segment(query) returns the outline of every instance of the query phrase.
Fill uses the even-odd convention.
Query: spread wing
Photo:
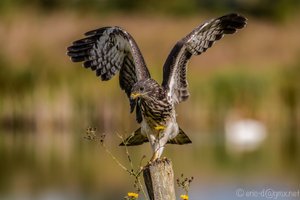
[[[186,74],[187,68],[187,63],[192,56],[193,55],[199,55],[204,52],[214,44],[214,42],[222,38],[226,34],[233,34],[239,29],[243,28],[246,24],[246,18],[240,15],[236,14],[229,14],[209,21],[201,25],[196,28],[189,34],[185,37],[176,43],[169,55],[164,65],[163,70],[163,79],[162,86],[167,90],[169,99],[172,99],[173,103],[179,103],[185,100],[189,97],[188,86]]]
[[[105,27],[94,30],[85,33],[85,38],[73,42],[71,46],[67,48],[67,54],[73,62],[83,62],[83,66],[96,72],[96,75],[101,77],[101,80],[106,81],[111,79],[119,70],[119,81],[121,89],[125,91],[128,97],[130,96],[131,89],[137,81],[150,78],[150,74],[147,68],[142,55],[136,43],[130,34],[118,27]],[[133,111],[136,105],[136,101],[130,100],[131,112]],[[140,115],[140,109],[136,109],[137,113],[137,119]],[[136,120],[141,121],[141,118]]]

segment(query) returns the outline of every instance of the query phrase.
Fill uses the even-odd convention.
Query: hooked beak
[[[130,98],[134,100],[135,99],[139,97],[140,95],[141,97],[141,93],[131,93]]]

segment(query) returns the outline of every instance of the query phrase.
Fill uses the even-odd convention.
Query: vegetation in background
[[[247,0],[243,1],[237,0],[191,0],[187,1],[185,0],[165,0],[167,1],[153,0],[150,2],[146,0],[83,0],[17,0],[13,1],[9,0],[2,0],[0,3],[0,10],[5,12],[17,9],[28,8],[33,8],[41,10],[43,12],[48,12],[60,10],[73,10],[81,12],[89,12],[93,11],[100,14],[115,12],[141,12],[158,13],[176,15],[190,15],[202,13],[210,13],[215,12],[220,13],[239,10],[249,15],[257,16],[274,20],[283,20],[294,15],[298,12],[300,5],[299,0],[263,0],[259,1],[253,0]]]
[[[296,55],[299,27],[295,26],[297,19],[288,24],[276,24],[254,20],[251,16],[261,16],[273,20],[290,19],[299,7],[299,2],[277,0],[267,4],[267,0],[259,1],[192,1],[188,4],[185,0],[167,1],[154,1],[150,4],[145,1],[99,0],[40,0],[2,0],[0,4],[0,9],[3,17],[0,21],[0,40],[3,45],[0,57],[0,199],[3,194],[12,194],[24,191],[34,195],[46,188],[62,189],[66,191],[77,191],[87,194],[84,199],[94,195],[104,199],[118,199],[121,195],[130,190],[126,174],[113,164],[105,153],[94,150],[93,146],[81,141],[81,134],[87,126],[97,127],[98,131],[107,133],[107,145],[111,145],[113,153],[119,156],[123,164],[127,162],[127,157],[119,147],[116,132],[129,133],[138,126],[129,111],[128,99],[119,88],[117,77],[108,82],[100,82],[94,74],[69,61],[64,50],[70,42],[79,37],[89,28],[106,24],[121,24],[132,33],[141,48],[153,76],[161,76],[161,68],[163,60],[175,41],[181,37],[191,28],[203,20],[199,13],[238,11],[249,13],[248,17],[253,19],[242,33],[233,37],[228,37],[200,57],[193,58],[190,64],[188,77],[191,96],[187,102],[178,106],[178,120],[183,129],[187,131],[194,141],[193,146],[182,147],[168,146],[166,154],[176,162],[175,171],[188,171],[196,177],[195,181],[206,181],[204,177],[218,180],[237,173],[244,179],[267,177],[283,177],[299,183],[300,148],[299,129],[300,106],[299,71],[300,62]],[[229,111],[242,111],[245,117],[251,117],[262,121],[268,127],[269,135],[263,146],[251,154],[244,154],[237,157],[226,153],[224,146],[224,119]],[[134,151],[133,160],[138,160],[151,149],[145,145],[130,150]],[[140,16],[143,12],[150,14],[146,20]],[[129,12],[129,15],[118,14],[114,16],[114,12]],[[170,14],[170,16],[157,17],[157,14]],[[179,148],[181,154],[190,156],[178,156]],[[115,191],[111,192],[112,185]]]

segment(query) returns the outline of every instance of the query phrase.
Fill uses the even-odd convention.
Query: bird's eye
[[[140,87],[140,91],[144,91],[144,87]]]

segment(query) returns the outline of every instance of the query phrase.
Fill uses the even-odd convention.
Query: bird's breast
[[[141,124],[142,132],[145,136],[147,136],[151,144],[153,144],[162,140],[162,144],[163,142],[164,144],[169,140],[174,138],[178,134],[179,128],[175,117],[172,117],[162,125],[157,125],[157,123],[153,123],[145,120],[143,120]]]
[[[166,99],[162,100],[154,99],[155,100],[142,101],[141,104],[141,108],[144,120],[148,123],[149,127],[153,129],[159,129],[160,126],[166,126],[167,122],[176,115],[173,107]]]

